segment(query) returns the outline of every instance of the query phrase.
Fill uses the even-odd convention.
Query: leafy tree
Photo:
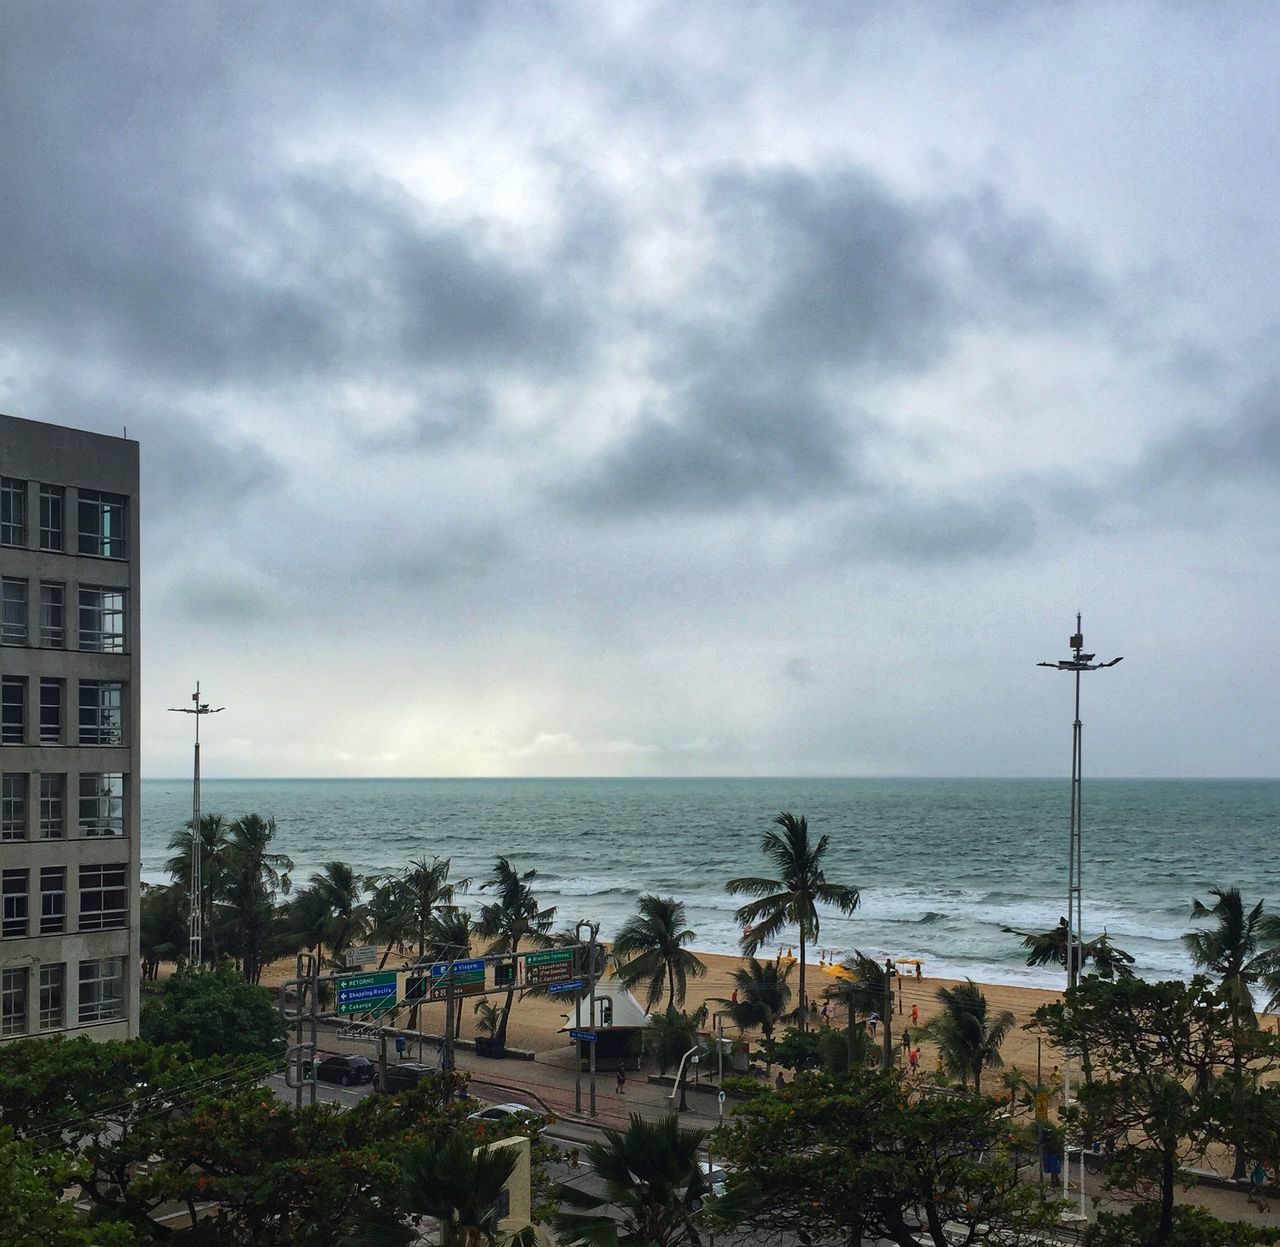
[[[1029,1247],[1055,1222],[1056,1205],[1043,1203],[1035,1187],[1018,1181],[1015,1168],[990,1150],[1001,1131],[997,1102],[983,1097],[911,1097],[900,1073],[853,1067],[845,1077],[809,1072],[771,1094],[757,1096],[739,1106],[729,1124],[719,1132],[717,1150],[730,1165],[726,1195],[708,1205],[715,1220],[754,1237],[785,1232],[803,1242],[836,1241],[851,1244],[884,1239],[901,1247],[951,1247],[955,1243]]]
[[[1073,967],[1072,982],[1082,973],[1084,965],[1092,965],[1094,973],[1105,979],[1134,977],[1132,967],[1136,959],[1126,951],[1112,944],[1105,930],[1102,935],[1080,943],[1078,954],[1073,940],[1072,954],[1079,957],[1080,964]],[[1026,965],[1039,967],[1054,964],[1066,969],[1068,962],[1068,922],[1064,916],[1055,927],[1043,932],[1025,932],[1009,927],[1002,927],[1003,932],[1021,936],[1023,945],[1028,951]]]
[[[754,956],[761,946],[774,940],[785,928],[796,927],[799,933],[799,1007],[801,1028],[806,1027],[805,956],[806,945],[817,940],[821,931],[818,904],[829,905],[844,914],[852,914],[859,902],[858,888],[828,882],[821,864],[829,846],[829,837],[824,835],[815,843],[810,840],[806,817],[782,812],[773,821],[781,831],[766,831],[761,843],[763,853],[776,872],[777,877],[743,877],[730,880],[725,886],[730,894],[756,898],[736,910],[735,919],[748,927],[741,941],[744,954]]]
[[[312,874],[306,891],[312,899],[307,902],[307,912],[314,923],[319,918],[318,928],[313,926],[312,932],[319,935],[319,942],[327,948],[331,961],[338,961],[345,951],[365,935],[368,929],[368,911],[364,901],[364,880],[349,864],[335,860],[325,864],[323,870]]]
[[[270,851],[276,831],[275,819],[247,813],[231,825],[223,854],[222,893],[229,919],[228,949],[240,960],[244,976],[250,983],[259,983],[264,964],[272,951],[273,933],[277,919],[277,897],[290,891],[293,862],[287,855]]]
[[[780,1040],[766,1039],[761,1046],[761,1051],[770,1065],[775,1064],[797,1071],[820,1068],[822,1062],[817,1032],[803,1031],[794,1027],[788,1027]]]
[[[499,857],[490,876],[480,887],[495,892],[494,901],[482,907],[475,928],[476,934],[489,941],[485,955],[504,953],[515,955],[523,943],[539,949],[552,943],[548,936],[555,918],[555,907],[541,908],[532,887],[537,872],[531,869],[520,874],[505,857]],[[507,992],[495,1040],[499,1046],[505,1045],[506,1034],[514,998],[514,987]]]
[[[734,1024],[742,1031],[759,1028],[766,1040],[771,1039],[777,1024],[786,1017],[792,993],[788,980],[795,963],[789,963],[783,968],[774,962],[761,962],[753,956],[748,958],[745,965],[732,971],[732,981],[738,997],[736,1002],[723,1000],[717,1002],[727,1006]]]
[[[1212,887],[1209,892],[1215,899],[1213,906],[1207,907],[1194,898],[1190,915],[1193,920],[1213,921],[1214,926],[1207,930],[1194,930],[1184,935],[1183,942],[1196,966],[1218,975],[1220,993],[1227,1006],[1233,1036],[1246,1034],[1257,1026],[1253,995],[1254,988],[1263,985],[1274,995],[1280,988],[1280,953],[1274,945],[1278,931],[1276,919],[1264,916],[1264,902],[1260,900],[1247,913],[1239,889]],[[1237,1089],[1243,1089],[1243,1055],[1238,1049],[1233,1056],[1233,1075]],[[1247,1158],[1239,1151],[1236,1157],[1234,1175],[1237,1179],[1244,1176]]]
[[[1067,1051],[1089,1043],[1108,1076],[1080,1087],[1078,1104],[1065,1114],[1089,1138],[1100,1139],[1113,1150],[1106,1185],[1154,1202],[1152,1212],[1141,1214],[1153,1223],[1143,1247],[1165,1247],[1175,1241],[1174,1194],[1187,1166],[1202,1160],[1213,1143],[1238,1147],[1255,1156],[1268,1156],[1280,1125],[1280,1094],[1274,1087],[1260,1088],[1256,1080],[1276,1067],[1280,1044],[1274,1036],[1255,1031],[1245,1035],[1234,1030],[1229,1007],[1205,978],[1181,982],[1148,983],[1137,979],[1112,982],[1086,976],[1058,1003],[1042,1006],[1035,1014],[1036,1028]],[[1243,1059],[1244,1093],[1239,1092],[1233,1078],[1218,1075],[1231,1066],[1238,1043]]]
[[[225,853],[228,841],[228,827],[222,814],[202,815],[200,822],[202,906],[202,925],[209,938],[208,948],[204,950],[205,959],[217,963],[219,952],[215,917],[216,903],[223,893]],[[165,863],[166,871],[185,896],[190,896],[192,845],[193,836],[192,823],[189,819],[183,830],[173,833],[166,846],[173,855]]]
[[[195,1057],[224,1057],[282,1053],[287,1026],[277,1010],[271,992],[247,980],[225,964],[215,971],[199,973],[184,970],[166,979],[159,994],[143,1001],[140,1023],[140,1038],[155,1044],[185,1044]]]
[[[916,1033],[937,1043],[944,1068],[966,1086],[972,1076],[975,1093],[981,1093],[981,1076],[984,1069],[1001,1067],[1003,1063],[999,1050],[1015,1023],[1014,1015],[1008,1010],[993,1012],[980,988],[970,979],[954,988],[938,988],[937,997],[943,1007],[942,1011]]]
[[[187,896],[177,884],[159,885],[142,883],[140,893],[139,918],[139,939],[143,978],[152,982],[158,978],[159,967],[162,962],[176,962],[187,954],[189,933]]]
[[[413,860],[403,874],[384,878],[378,882],[370,905],[376,938],[387,945],[388,954],[392,945],[403,939],[411,942],[419,959],[427,955],[433,923],[444,916],[444,911],[453,904],[457,889],[469,887],[470,879],[450,880],[451,859],[434,857],[429,861],[423,856]],[[388,959],[384,953],[382,964]]]
[[[471,1141],[458,1134],[439,1141],[420,1142],[410,1147],[402,1163],[402,1187],[397,1198],[409,1212],[437,1217],[442,1227],[442,1247],[480,1247],[502,1241],[497,1200],[519,1161],[515,1150],[485,1147],[473,1148]],[[532,1243],[531,1234],[521,1241]]]
[[[682,1057],[698,1044],[698,1016],[678,1011],[671,1005],[665,1011],[652,1015],[652,1024],[647,1033],[647,1044],[660,1072],[664,1074],[670,1069],[678,1066]]]
[[[1280,1230],[1237,1222],[1221,1221],[1199,1206],[1181,1205],[1174,1208],[1172,1229],[1168,1239],[1169,1247],[1253,1247],[1280,1242]],[[1096,1224],[1085,1230],[1084,1247],[1143,1247],[1152,1242],[1159,1228],[1159,1211],[1154,1205],[1142,1204],[1124,1214],[1100,1212]]]
[[[617,977],[629,988],[640,982],[647,983],[646,1009],[652,1010],[661,998],[665,982],[668,991],[668,1005],[678,1007],[684,1004],[688,977],[700,978],[706,974],[706,967],[698,957],[684,947],[696,937],[696,933],[686,927],[685,905],[674,898],[646,894],[639,897],[639,914],[626,922],[618,932],[613,945],[614,957],[631,958],[617,967]]]
[[[589,1244],[593,1247],[679,1247],[683,1244],[701,1244],[696,1218],[711,1189],[700,1167],[699,1151],[706,1136],[704,1131],[683,1129],[671,1114],[652,1123],[633,1113],[626,1131],[605,1129],[603,1142],[587,1145],[585,1159],[605,1185],[605,1191],[598,1195],[567,1185],[560,1188],[561,1211],[554,1221],[562,1242]]]
[[[67,1164],[63,1158],[41,1153],[15,1140],[10,1132],[0,1130],[0,1209],[4,1209],[4,1241],[7,1247],[129,1247],[137,1241],[127,1224],[107,1219],[88,1225],[63,1194],[70,1181]]]

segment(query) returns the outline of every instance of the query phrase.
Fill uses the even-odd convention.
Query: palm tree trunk
[[[805,961],[806,944],[805,939],[805,931],[803,923],[800,928],[799,941],[800,958],[799,965],[799,993],[800,1025],[801,1031],[807,1031],[807,1011]]]
[[[676,1005],[675,998],[676,987],[675,987],[674,964],[672,961],[668,960],[667,965],[669,989],[669,1007],[674,1009]]]

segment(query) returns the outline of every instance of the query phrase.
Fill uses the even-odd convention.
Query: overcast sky
[[[1069,769],[1071,679],[1033,665],[1063,655],[1079,609],[1089,648],[1125,663],[1085,680],[1086,767],[1092,775],[1269,775],[1280,773],[1280,322],[1276,301],[1280,210],[1280,15],[1273,4],[683,4],[72,4],[11,0],[0,7],[0,411],[138,438],[143,462],[144,774],[188,771],[190,719],[167,715],[197,679],[226,712],[208,725],[207,775],[819,774],[1056,775]]]

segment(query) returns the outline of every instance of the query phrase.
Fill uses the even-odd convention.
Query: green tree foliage
[[[585,1148],[585,1159],[605,1185],[604,1193],[596,1195],[568,1185],[560,1187],[561,1210],[554,1223],[564,1244],[588,1244],[592,1247],[677,1247],[701,1244],[696,1217],[710,1190],[699,1164],[699,1151],[706,1136],[703,1131],[682,1129],[674,1115],[650,1123],[633,1113],[626,1131],[605,1129],[604,1141]]]
[[[205,960],[217,962],[219,954],[215,909],[216,901],[222,892],[225,853],[228,840],[228,826],[222,814],[202,815],[200,822],[202,905],[202,920],[205,937],[203,950]],[[184,897],[190,896],[193,825],[189,820],[184,829],[173,834],[166,845],[172,856],[166,861],[165,869]]]
[[[1270,1157],[1280,1125],[1280,1090],[1259,1085],[1259,1078],[1276,1067],[1280,1044],[1273,1035],[1236,1029],[1230,1007],[1208,981],[1148,983],[1138,979],[1112,982],[1086,976],[1061,1002],[1040,1007],[1035,1014],[1035,1026],[1054,1043],[1070,1052],[1087,1043],[1108,1075],[1079,1088],[1079,1104],[1067,1113],[1068,1123],[1113,1149],[1106,1184],[1154,1204],[1150,1211],[1140,1214],[1154,1225],[1143,1247],[1165,1247],[1175,1241],[1174,1195],[1187,1166],[1202,1162],[1211,1144],[1226,1144],[1255,1157]],[[1231,1072],[1237,1054],[1242,1060],[1243,1092]]]
[[[1136,959],[1126,951],[1112,944],[1104,930],[1102,935],[1080,944],[1080,964],[1074,967],[1073,979],[1082,972],[1084,966],[1092,966],[1092,972],[1105,979],[1134,977],[1132,967]],[[1004,932],[1022,937],[1022,944],[1028,951],[1026,964],[1035,968],[1053,964],[1066,969],[1068,962],[1068,921],[1064,916],[1055,927],[1043,932],[1026,932],[1007,927],[1001,928]]]
[[[903,1247],[951,1247],[955,1243],[1029,1247],[1055,1220],[1056,1205],[1042,1203],[1036,1187],[1018,1181],[1014,1168],[992,1152],[1002,1130],[997,1102],[981,1097],[910,1097],[899,1073],[856,1068],[843,1078],[808,1072],[774,1093],[756,1096],[739,1107],[719,1136],[717,1151],[731,1164],[726,1195],[708,1206],[717,1221],[750,1235],[795,1234],[801,1242],[885,1240]]]
[[[411,1213],[436,1217],[442,1226],[442,1247],[481,1247],[501,1241],[497,1200],[519,1161],[515,1150],[473,1146],[472,1141],[458,1134],[444,1139],[423,1141],[410,1146],[403,1161],[399,1202]]]
[[[944,1009],[916,1033],[937,1043],[944,1069],[967,1086],[971,1077],[975,1092],[981,1093],[981,1076],[985,1069],[1001,1067],[1003,1063],[999,1050],[1015,1023],[1014,1015],[1009,1010],[991,1011],[982,990],[971,979],[953,988],[939,988],[936,995]]]
[[[660,1073],[664,1074],[670,1069],[677,1068],[683,1055],[698,1044],[698,1015],[677,1011],[672,1005],[665,1010],[652,1016],[652,1024],[647,1033],[646,1044],[650,1055],[654,1058]]]
[[[276,833],[275,819],[247,813],[231,825],[222,855],[220,887],[218,895],[226,914],[226,949],[239,960],[246,980],[255,984],[259,982],[264,964],[275,951],[278,896],[289,893],[294,862],[287,855],[273,852],[270,847]]]
[[[365,881],[349,864],[335,860],[325,863],[323,870],[312,874],[305,889],[306,901],[301,894],[298,899],[302,904],[300,911],[308,921],[307,935],[317,937],[314,943],[327,949],[331,961],[338,961],[346,950],[364,937],[369,929],[368,907],[365,903]]]
[[[0,1130],[0,1208],[3,1212],[3,1240],[7,1247],[130,1247],[136,1240],[129,1227],[121,1222],[104,1219],[88,1225],[71,1203],[63,1198],[63,1192],[70,1182],[68,1166],[64,1158],[37,1150],[15,1140],[9,1131]]]
[[[142,883],[140,894],[139,917],[139,939],[143,978],[154,982],[158,977],[160,965],[164,962],[174,963],[187,954],[189,934],[188,921],[188,897],[178,884],[158,885]]]
[[[141,1012],[140,1037],[154,1044],[185,1044],[195,1057],[258,1055],[282,1052],[286,1025],[277,1010],[272,994],[236,973],[228,964],[210,972],[180,971],[165,980],[159,994],[145,998]]]
[[[695,938],[696,933],[686,926],[685,905],[674,898],[644,894],[638,900],[639,913],[627,921],[618,932],[613,945],[615,957],[630,959],[618,965],[617,976],[628,988],[643,982],[647,986],[646,1009],[652,1010],[660,1000],[665,986],[668,991],[668,1005],[678,1007],[684,1005],[688,978],[705,976],[706,967],[698,957],[684,947]]]
[[[505,857],[498,857],[490,877],[480,886],[494,893],[495,900],[481,908],[475,927],[476,934],[487,941],[486,956],[501,953],[516,954],[522,945],[540,948],[551,945],[549,935],[556,913],[555,907],[541,908],[533,890],[536,870],[518,872]],[[504,1045],[510,1014],[514,1001],[514,987],[507,992],[495,1038],[497,1044]]]
[[[776,1025],[787,1016],[792,994],[788,980],[795,964],[790,962],[784,967],[775,962],[761,962],[750,956],[745,965],[732,971],[732,979],[738,998],[736,1002],[721,1000],[717,1003],[727,1006],[734,1023],[741,1031],[759,1028],[766,1039],[771,1039]]]
[[[1253,1247],[1280,1242],[1280,1230],[1218,1219],[1199,1206],[1182,1205],[1174,1208],[1172,1229],[1167,1240],[1169,1247]],[[1154,1205],[1143,1204],[1124,1214],[1101,1212],[1096,1223],[1085,1232],[1084,1247],[1147,1247],[1159,1232],[1159,1211]]]
[[[829,846],[829,836],[812,842],[805,817],[782,812],[773,821],[780,830],[765,832],[760,848],[778,877],[741,877],[730,880],[725,887],[730,894],[756,898],[736,910],[735,919],[748,928],[741,941],[743,953],[752,957],[762,946],[775,940],[786,929],[797,928],[799,941],[799,1011],[801,1028],[806,1027],[805,948],[820,937],[819,905],[828,905],[845,914],[851,914],[860,902],[858,888],[828,882],[821,864]]]

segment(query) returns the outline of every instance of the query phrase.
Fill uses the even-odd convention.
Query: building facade
[[[0,961],[0,1043],[28,1036],[83,1033],[108,1040],[136,1035],[138,1022],[139,795],[140,648],[139,643],[138,444],[133,441],[0,415]]]

